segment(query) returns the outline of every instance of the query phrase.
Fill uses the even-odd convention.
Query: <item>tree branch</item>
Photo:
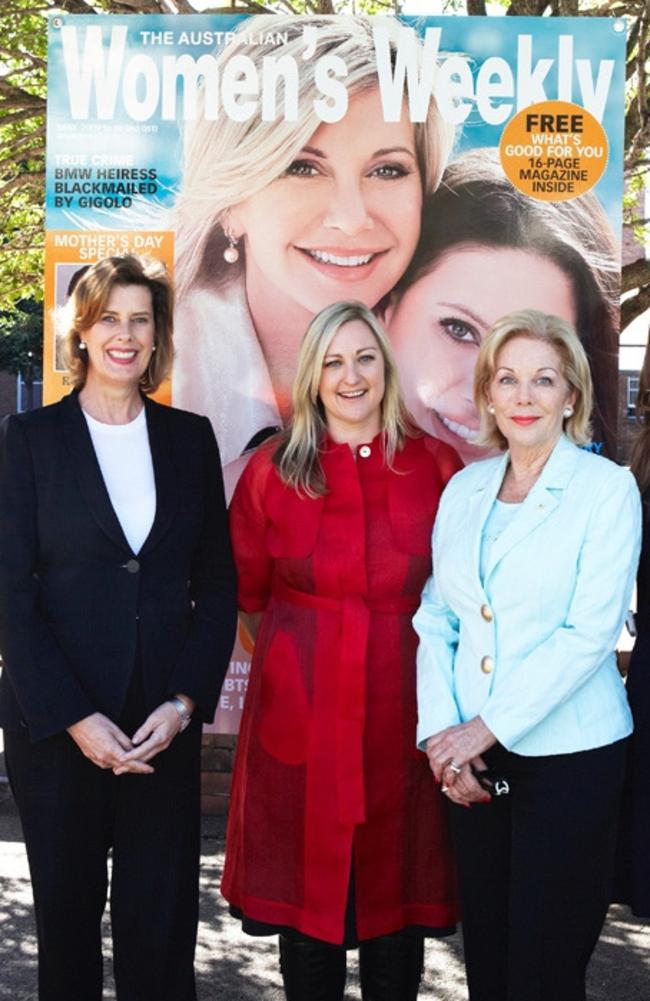
[[[23,186],[28,179],[33,182],[37,181],[42,184],[45,178],[45,170],[38,171],[25,171],[12,178],[4,184],[0,185],[0,197],[4,198],[11,192]]]
[[[2,47],[0,47],[0,57],[5,60],[11,60],[11,62],[17,62],[25,61],[32,67],[45,72],[47,68],[47,61],[35,54],[22,51],[18,53],[16,51]],[[27,67],[22,68],[18,67],[5,75],[5,80],[13,75],[24,71]]]
[[[11,126],[18,122],[32,120],[43,117],[43,111],[36,109],[27,109],[22,112],[18,111],[8,114],[0,116],[0,127],[5,128],[3,127]]]
[[[541,16],[549,5],[549,0],[512,0],[506,13],[510,16]]]
[[[646,310],[650,309],[650,284],[638,290],[637,296],[630,297],[621,303],[621,331],[625,329],[632,321],[643,314]]]
[[[625,293],[641,286],[650,285],[650,259],[641,258],[624,266],[622,270],[621,281],[621,292]]]

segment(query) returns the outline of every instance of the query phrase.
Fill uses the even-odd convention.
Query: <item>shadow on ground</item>
[[[276,943],[273,939],[249,939],[241,933],[238,923],[230,917],[217,888],[223,861],[224,825],[221,820],[206,817],[203,822],[202,853],[201,917],[197,954],[198,1001],[282,1001],[283,997],[277,965]],[[0,785],[0,997],[4,1001],[36,1001],[35,936],[28,871],[21,831],[13,802],[6,786]],[[650,1001],[650,925],[632,919],[627,908],[613,907],[590,968],[588,1001]],[[419,1001],[466,1001],[460,938],[457,934],[448,940],[427,942],[426,967]],[[107,919],[104,926],[106,965],[104,1001],[114,1001],[115,993],[110,972],[110,927]],[[350,953],[347,999],[360,998],[355,953]]]

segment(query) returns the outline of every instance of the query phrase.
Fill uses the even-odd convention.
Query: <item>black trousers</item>
[[[87,761],[67,732],[32,745],[26,733],[4,732],[8,775],[22,821],[32,880],[38,937],[40,1001],[100,1001],[102,994],[101,920],[107,897],[107,854],[112,849],[111,911],[116,989],[118,1001],[195,1001],[194,956],[198,918],[198,884],[200,845],[200,724],[197,720],[152,762],[155,774],[115,776]]]
[[[471,1001],[585,1001],[585,971],[606,917],[612,888],[617,822],[624,771],[625,740],[603,748],[571,754],[542,757],[523,757],[496,747],[485,755],[486,762],[510,781],[510,795],[468,808],[453,806],[452,819],[458,865],[468,986]]]

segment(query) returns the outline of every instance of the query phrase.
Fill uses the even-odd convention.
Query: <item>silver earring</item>
[[[225,234],[228,240],[228,245],[223,252],[223,259],[230,265],[235,264],[239,259],[239,251],[237,247],[238,240],[231,233],[227,232]]]
[[[487,411],[492,415],[496,414],[495,413],[495,407],[492,403],[487,406]]]
[[[563,413],[563,418],[566,419],[570,418],[574,413],[574,411],[573,407],[569,406],[568,406],[564,408]]]
[[[85,341],[84,340],[80,340],[78,345],[79,351],[83,351],[87,350],[87,346]]]

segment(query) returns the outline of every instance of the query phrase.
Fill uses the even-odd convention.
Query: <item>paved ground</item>
[[[223,858],[223,822],[207,817],[203,823],[201,921],[197,962],[200,1001],[281,1001],[282,995],[276,963],[275,941],[266,939],[249,940],[242,935],[236,922],[229,917],[217,889]],[[35,940],[28,873],[22,836],[14,805],[6,785],[0,785],[0,998],[15,1001],[36,1001]],[[589,1001],[650,1001],[650,926],[631,920],[628,909],[617,907],[611,910],[610,917],[592,963],[589,986]],[[420,1001],[466,1001],[460,939],[456,936],[444,942],[427,943],[426,973]],[[351,954],[347,999],[359,999],[355,955]],[[106,922],[106,976],[105,999],[115,999],[110,973],[109,927]]]

